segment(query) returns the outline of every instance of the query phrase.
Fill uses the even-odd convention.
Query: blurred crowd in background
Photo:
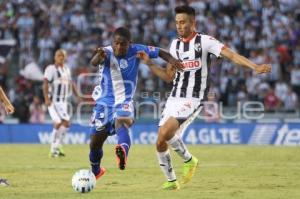
[[[299,111],[300,81],[300,1],[296,0],[164,0],[45,0],[41,1],[29,0],[1,0],[0,5],[0,39],[14,39],[18,42],[6,62],[0,65],[0,83],[8,93],[16,108],[15,116],[22,122],[44,122],[46,110],[43,105],[41,76],[33,78],[31,75],[42,74],[45,67],[53,62],[54,51],[59,48],[63,48],[68,52],[67,65],[71,68],[74,81],[80,81],[80,88],[85,95],[91,93],[93,87],[97,82],[97,78],[85,77],[81,75],[97,72],[97,68],[90,66],[89,62],[96,47],[110,45],[112,33],[116,27],[127,26],[132,32],[133,42],[156,46],[168,49],[171,40],[177,37],[173,8],[179,5],[188,4],[196,9],[197,32],[213,36],[233,49],[258,64],[267,63],[272,64],[272,74],[255,76],[252,71],[242,69],[225,60],[213,58],[211,70],[211,91],[215,96],[214,101],[221,101],[225,107],[236,107],[238,102],[242,103],[250,100],[264,103],[266,111],[272,112],[285,111]],[[153,75],[146,66],[141,64],[138,86],[135,98],[139,102],[151,101],[157,103],[164,101],[172,86],[166,84]],[[35,70],[26,70],[26,66],[32,66]],[[161,60],[157,60],[158,64],[165,65]]]

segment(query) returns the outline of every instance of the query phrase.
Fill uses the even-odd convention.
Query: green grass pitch
[[[0,177],[10,180],[11,186],[0,186],[0,199],[74,199],[78,198],[99,199],[172,199],[186,199],[190,198],[197,199],[230,199],[250,198],[257,199],[269,199],[282,198],[295,199],[300,198],[300,147],[242,146],[189,146],[191,152],[200,160],[200,164],[192,181],[177,191],[166,191],[160,190],[160,186],[165,180],[156,160],[155,145],[133,145],[130,154],[126,170],[120,172],[115,162],[114,145],[106,145],[102,165],[107,168],[107,173],[98,181],[95,189],[90,193],[81,194],[74,192],[71,186],[71,177],[76,170],[83,168],[89,168],[88,153],[88,145],[73,145],[65,146],[66,158],[48,158],[49,145],[1,145],[0,147]],[[182,161],[173,153],[173,164],[179,179],[181,175]]]

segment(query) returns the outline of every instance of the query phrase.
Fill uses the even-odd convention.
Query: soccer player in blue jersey
[[[102,48],[98,48],[91,61],[92,65],[99,66],[100,70],[101,80],[100,85],[96,86],[93,93],[93,97],[96,102],[93,112],[91,132],[90,151],[89,156],[92,170],[98,180],[105,172],[105,168],[100,166],[101,160],[103,156],[103,144],[108,136],[116,134],[117,136],[117,145],[115,149],[119,169],[124,170],[126,165],[128,154],[131,144],[129,133],[129,127],[133,124],[134,110],[132,99],[136,88],[138,73],[138,68],[140,61],[137,55],[141,52],[145,52],[150,58],[155,58],[160,57],[171,64],[173,67],[180,68],[182,67],[181,62],[172,57],[168,52],[162,49],[154,47],[131,43],[131,36],[129,30],[123,27],[120,27],[114,32],[112,45]]]

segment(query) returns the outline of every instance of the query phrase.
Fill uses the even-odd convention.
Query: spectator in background
[[[232,105],[232,99],[242,89],[234,84],[241,79],[246,81],[250,99],[256,99],[260,98],[255,89],[276,83],[281,77],[286,84],[291,84],[295,92],[300,96],[300,81],[297,67],[300,63],[300,46],[299,42],[300,32],[300,16],[299,11],[300,1],[294,0],[285,1],[257,0],[241,1],[231,0],[213,1],[205,0],[201,1],[197,0],[163,0],[159,1],[133,0],[122,1],[116,0],[107,1],[95,0],[67,0],[63,1],[53,0],[33,1],[1,0],[0,5],[0,38],[6,39],[11,38],[18,40],[18,45],[10,71],[24,66],[27,57],[37,57],[41,63],[47,60],[48,54],[53,55],[56,48],[66,48],[70,56],[67,61],[73,73],[77,68],[79,63],[83,60],[84,65],[88,65],[88,61],[92,55],[88,53],[97,46],[108,46],[114,29],[118,26],[130,23],[129,27],[134,34],[133,41],[163,47],[176,37],[176,31],[175,24],[171,17],[172,9],[179,5],[188,4],[196,8],[196,18],[197,30],[205,34],[211,35],[225,41],[228,46],[245,55],[254,54],[261,60],[267,58],[271,60],[267,63],[272,63],[272,74],[258,80],[253,74],[242,74],[235,70],[231,70],[232,66],[224,61],[219,63],[216,70],[215,83],[224,98],[225,85],[223,84],[225,71],[229,71],[232,84],[235,88],[226,93],[225,100],[230,96],[229,104]],[[159,79],[159,83],[155,85],[154,90],[159,91],[163,82]],[[49,37],[44,35],[44,31],[50,31]],[[152,77],[146,77],[144,81],[148,80],[153,81]],[[258,55],[266,53],[266,57]],[[9,76],[8,83],[13,78]],[[19,86],[13,85],[15,90]]]
[[[50,36],[50,32],[47,30],[44,31],[46,32],[41,33],[41,37],[38,43],[39,52],[39,57],[38,61],[40,65],[44,65],[48,62],[51,61],[53,56],[52,53],[55,46],[53,39]]]
[[[44,123],[45,119],[45,115],[46,109],[44,105],[41,102],[40,98],[38,96],[34,96],[33,100],[29,107],[30,115],[30,123]]]
[[[277,110],[280,107],[281,103],[280,99],[275,95],[275,92],[273,88],[270,88],[267,94],[264,99],[264,102],[265,110],[269,112],[273,112]]]
[[[219,104],[217,102],[216,94],[213,92],[209,92],[208,94],[208,98],[207,102],[204,103],[203,112],[204,110],[204,118],[205,122],[210,122],[208,123],[214,122],[218,122],[221,118],[220,119]]]
[[[293,90],[291,86],[288,86],[288,90],[285,96],[284,97],[284,102],[283,100],[284,106],[284,110],[287,111],[291,111],[293,112],[298,109],[298,97],[297,95]]]
[[[244,103],[245,103],[249,100],[248,93],[246,85],[242,82],[239,83],[239,88],[240,88],[237,93],[237,101],[241,104],[239,105],[243,107]]]
[[[7,64],[0,64],[0,85],[4,88],[2,89],[6,89],[7,87],[6,83],[7,77],[7,70],[8,72],[7,67],[8,67]]]
[[[75,12],[71,15],[70,19],[70,23],[74,26],[76,30],[80,32],[84,32],[87,31],[87,26],[88,24],[86,20],[86,16],[82,13],[82,8],[79,6],[75,6],[74,11]]]
[[[284,100],[287,95],[288,91],[288,86],[282,79],[280,80],[279,81],[275,83],[275,94],[280,100],[281,101],[283,102]]]
[[[292,84],[293,90],[298,94],[296,95],[300,96],[300,63],[298,66],[297,64],[295,68],[294,66],[291,70],[290,76],[291,82],[291,86]]]
[[[18,96],[14,102],[15,110],[14,116],[17,117],[20,123],[28,123],[29,121],[30,114],[29,111],[29,103],[26,97],[23,93],[22,93],[18,95]]]

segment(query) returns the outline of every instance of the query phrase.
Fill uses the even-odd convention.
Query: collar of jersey
[[[179,39],[183,42],[188,42],[194,38],[197,33],[198,32],[193,32],[192,35],[187,38],[181,38]]]

